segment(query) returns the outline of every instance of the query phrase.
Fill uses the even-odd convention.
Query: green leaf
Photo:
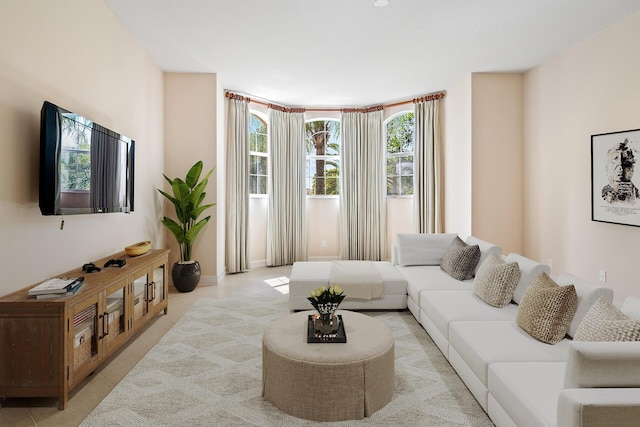
[[[167,193],[162,190],[158,189],[159,192],[165,197],[169,200],[175,205],[176,203],[176,199]]]
[[[173,233],[177,240],[178,244],[182,244],[185,240],[185,234],[183,228],[173,220],[165,216],[161,222],[165,226]]]
[[[203,168],[203,162],[198,160],[191,168],[188,172],[186,178],[186,185],[192,190],[198,181]]]
[[[186,234],[185,239],[186,242],[193,243],[195,240],[197,236],[202,229],[210,219],[212,217],[208,216],[198,222],[189,229]]]
[[[200,206],[198,208],[194,209],[193,216],[193,218],[194,220],[198,218],[200,214],[202,214],[203,211],[211,207],[215,206],[215,203],[211,204]]]

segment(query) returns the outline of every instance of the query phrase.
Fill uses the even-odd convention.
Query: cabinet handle
[[[156,285],[155,281],[151,283],[152,291],[152,301],[155,301],[156,297]]]
[[[108,334],[109,336],[109,324],[108,319],[109,313],[107,312],[104,313],[103,322],[103,330],[107,329],[106,330],[106,332],[104,334],[105,338]],[[105,326],[104,326],[106,323],[106,329]]]
[[[98,317],[99,320],[97,321],[102,321],[102,332],[104,331],[104,315],[102,314],[101,313]],[[104,336],[102,333],[99,336],[98,334],[98,340],[102,340]],[[97,330],[97,326],[96,324],[96,328]]]

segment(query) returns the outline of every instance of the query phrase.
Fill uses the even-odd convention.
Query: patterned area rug
[[[395,336],[396,368],[395,392],[391,402],[368,419],[333,423],[318,423],[289,416],[261,398],[261,342],[264,326],[289,313],[286,296],[254,298],[209,298],[199,300],[128,374],[83,422],[82,426],[280,426],[494,426],[426,333],[409,312],[364,312],[376,317],[391,328]]]

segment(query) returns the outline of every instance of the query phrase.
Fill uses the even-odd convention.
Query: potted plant
[[[172,280],[177,290],[181,292],[191,292],[197,285],[200,279],[200,266],[198,261],[192,259],[192,251],[193,245],[199,233],[210,219],[210,215],[198,221],[202,212],[216,204],[202,204],[206,196],[205,190],[208,180],[214,169],[208,172],[204,178],[200,180],[204,162],[198,161],[189,170],[184,180],[179,178],[171,179],[163,174],[164,178],[171,186],[173,195],[158,189],[159,192],[173,204],[178,222],[165,216],[161,222],[172,232],[176,239],[180,250],[180,260],[173,265],[172,272]]]

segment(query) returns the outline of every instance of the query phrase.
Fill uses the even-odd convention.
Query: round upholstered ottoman
[[[336,313],[342,315],[347,339],[347,343],[307,343],[307,320],[312,311],[295,313],[279,319],[265,329],[263,340],[263,397],[284,412],[300,418],[317,421],[337,421],[363,418],[371,415],[391,400],[394,388],[394,338],[389,328],[374,318],[358,313],[340,310]]]

